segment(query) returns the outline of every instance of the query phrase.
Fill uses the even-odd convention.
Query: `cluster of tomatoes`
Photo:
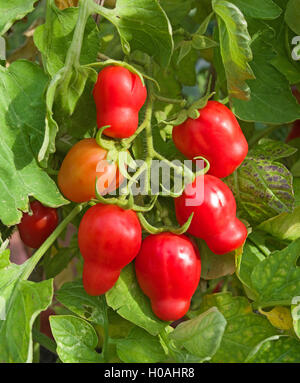
[[[141,224],[135,211],[114,205],[98,203],[88,209],[79,225],[78,238],[79,248],[84,259],[83,282],[85,290],[91,295],[100,295],[112,288],[118,279],[123,268],[135,259],[135,269],[138,283],[145,294],[150,298],[153,311],[160,319],[168,321],[180,319],[188,311],[191,299],[199,283],[201,270],[200,254],[191,237],[166,232],[148,235],[143,241]],[[175,209],[178,223],[183,225],[193,213],[192,221],[187,231],[192,236],[203,239],[215,254],[223,254],[234,250],[242,246],[247,236],[247,230],[243,223],[236,217],[236,203],[232,192],[220,178],[228,176],[242,163],[248,152],[247,142],[233,113],[225,106],[219,102],[209,101],[203,109],[199,110],[200,116],[196,119],[189,118],[182,124],[173,128],[173,139],[177,149],[190,159],[200,156],[204,157],[211,163],[208,174],[200,175],[190,184],[186,186],[182,195],[175,199]],[[97,109],[97,127],[110,126],[102,133],[117,140],[132,137],[138,126],[139,112],[147,98],[147,91],[139,76],[120,66],[108,66],[100,72],[93,93]],[[80,140],[67,154],[61,166],[58,176],[58,185],[65,198],[77,203],[86,202],[96,198],[95,191],[96,180],[104,171],[96,165],[104,161],[108,180],[99,193],[103,195],[118,187],[124,180],[116,162],[106,161],[108,152],[92,138]],[[34,215],[25,214],[19,226],[21,236],[25,243],[34,248],[39,246],[57,225],[57,216],[54,209],[44,207],[36,200],[31,206]],[[26,226],[30,225],[30,220],[34,223],[36,230],[42,233],[40,241],[32,241],[26,237]],[[41,221],[41,211],[45,215]],[[201,186],[201,193],[196,189]]]

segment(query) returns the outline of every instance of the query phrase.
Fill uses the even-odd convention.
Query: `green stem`
[[[176,361],[178,361],[178,359],[176,353],[173,348],[168,337],[168,333],[167,335],[165,328],[160,332],[159,337],[160,335],[161,339],[165,345],[168,349],[171,357]]]
[[[260,303],[254,302],[253,301],[252,306],[253,310],[257,310],[260,308],[267,308],[275,306],[290,306],[291,304],[291,300],[278,300],[280,301],[262,302],[258,302]]]
[[[92,14],[93,8],[89,1],[81,1],[79,8],[79,13],[74,33],[72,42],[67,54],[65,65],[65,67],[69,68],[73,66],[74,64],[80,66],[80,56],[83,39],[85,31],[85,27],[89,16]]]
[[[150,85],[148,101],[147,100],[146,108],[145,117],[142,123],[138,128],[134,134],[129,138],[125,139],[122,140],[121,143],[124,148],[129,148],[130,145],[134,140],[147,126],[151,128],[151,122],[153,107],[153,97],[151,94],[151,85]]]
[[[169,167],[174,169],[178,175],[179,175],[183,174],[185,170],[188,172],[190,177],[191,177],[191,181],[193,181],[195,177],[193,172],[185,166],[181,167],[181,166],[174,165],[174,164],[159,153],[155,151],[154,152],[154,157],[166,163]]]
[[[104,54],[100,53],[98,53],[98,58],[104,61],[111,60],[112,60],[112,59]]]
[[[153,226],[147,221],[142,213],[137,213],[139,219],[142,226],[145,230],[151,234],[158,234],[164,232],[169,232],[180,235],[184,234],[188,229],[191,223],[194,213],[191,214],[191,215],[187,221],[184,225],[180,227],[168,226],[163,226],[158,228]]]
[[[104,321],[103,325],[104,331],[104,337],[102,353],[104,363],[107,362],[107,355],[109,339],[109,326],[107,310],[107,306],[106,306],[104,311],[104,315],[103,317]]]
[[[40,260],[46,252],[60,235],[67,226],[82,209],[83,208],[83,204],[81,204],[76,206],[66,218],[60,224],[46,240],[42,245],[34,254],[27,263],[28,262],[27,266],[24,271],[22,278],[23,280],[27,280]]]
[[[56,354],[56,343],[51,339],[47,336],[43,334],[39,331],[34,328],[33,328],[32,332],[33,340],[42,346],[46,349],[54,354]]]
[[[178,104],[183,107],[185,106],[186,102],[186,100],[174,99],[165,97],[155,94],[154,93],[155,98],[159,101],[170,104]]]

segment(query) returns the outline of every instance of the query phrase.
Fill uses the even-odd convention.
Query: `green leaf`
[[[13,225],[20,221],[22,214],[21,210],[28,211],[28,195],[32,196],[48,206],[57,207],[66,203],[59,192],[55,183],[41,168],[36,160],[43,144],[45,131],[44,127],[45,121],[45,104],[42,97],[47,82],[47,78],[39,66],[26,61],[16,61],[8,69],[0,67],[0,113],[1,135],[0,151],[1,155],[0,164],[0,171],[3,176],[0,188],[0,219],[6,225]]]
[[[224,317],[216,307],[214,307],[194,318],[179,324],[174,331],[169,334],[169,338],[173,340],[176,344],[184,347],[189,353],[198,357],[200,362],[209,361],[215,354],[220,346],[227,322]]]
[[[238,207],[240,210],[241,216],[251,223],[258,224],[265,220],[275,216],[283,212],[291,212],[294,206],[294,196],[292,182],[292,175],[285,166],[278,162],[272,161],[268,159],[260,159],[254,156],[250,152],[243,164],[239,167],[235,173],[227,178],[226,182],[232,190],[236,198]]]
[[[256,298],[256,294],[252,286],[251,275],[253,271],[257,264],[258,264],[265,259],[265,255],[259,247],[250,240],[254,235],[250,235],[247,240],[244,246],[243,251],[241,255],[238,260],[238,264],[237,275],[243,284],[247,286],[252,292],[252,298]]]
[[[285,305],[291,304],[293,297],[300,295],[300,270],[296,263],[300,253],[300,240],[298,239],[282,250],[273,252],[270,256],[258,264],[254,269],[251,275],[252,286],[258,294],[258,300],[255,302],[256,306],[266,307],[280,304]]]
[[[43,268],[47,279],[49,278],[53,278],[56,276],[66,268],[75,255],[74,250],[69,247],[67,248],[58,248],[53,256],[47,254],[48,256],[44,257],[43,262]]]
[[[251,39],[247,29],[247,23],[241,11],[233,4],[224,0],[213,0],[213,9],[217,15],[221,53],[226,75],[228,91],[230,98],[237,98],[243,100],[248,100],[250,92],[246,80],[255,78],[249,64],[252,59],[252,52],[250,46]]]
[[[117,311],[118,314],[128,320],[140,327],[141,327],[154,336],[160,333],[167,325],[167,323],[160,320],[153,314],[151,307],[149,298],[146,297],[141,290],[136,279],[133,264],[131,264],[122,270],[120,277],[114,287],[106,293],[107,304],[112,308]]]
[[[158,337],[152,336],[147,332],[140,328],[134,327],[130,332],[126,338],[116,340],[117,353],[119,357],[123,362],[128,363],[156,363],[164,361],[166,359],[166,355]]]
[[[282,12],[281,8],[277,4],[271,0],[229,0],[234,4],[247,16],[260,19],[274,19],[280,16]]]
[[[216,307],[223,315],[227,321],[227,325],[219,348],[211,361],[214,363],[239,363],[244,362],[251,350],[260,342],[270,336],[275,335],[276,331],[272,325],[263,317],[253,313],[250,305],[247,299],[243,297],[232,297],[230,293],[219,293],[221,294],[205,295],[201,308],[201,312],[205,312],[212,307]]]
[[[235,270],[235,253],[233,252],[221,255],[217,255],[212,252],[208,247],[204,240],[196,239],[197,244],[198,244],[201,256],[201,278],[208,280],[216,279],[225,276],[234,274]]]
[[[96,79],[96,72],[91,72],[86,79],[86,83],[83,84],[84,88],[82,95],[81,94],[78,100],[77,97],[79,95],[78,90],[74,94],[74,102],[77,103],[74,111],[71,118],[67,117],[63,110],[61,110],[61,105],[59,104],[59,100],[55,100],[54,112],[54,116],[60,129],[60,134],[64,134],[62,133],[65,132],[73,137],[80,139],[91,129],[95,128],[97,119],[96,108],[95,102],[92,94]],[[63,98],[63,91],[60,98]]]
[[[250,354],[246,361],[248,363],[300,363],[300,342],[294,338],[286,336],[274,336],[261,342]]]
[[[82,280],[65,283],[56,294],[57,300],[65,306],[71,311],[83,318],[91,322],[99,325],[104,326],[105,316],[106,304],[104,296],[91,296],[86,293],[83,287]]]
[[[212,39],[202,35],[194,34],[192,40],[192,44],[193,48],[198,50],[211,48],[214,47],[218,46],[218,43]]]
[[[248,83],[251,89],[251,99],[247,102],[235,99],[233,101],[233,111],[241,120],[267,123],[274,124],[279,124],[293,122],[300,117],[300,107],[295,99],[292,95],[289,83],[285,76],[278,71],[273,65],[272,62],[276,55],[273,50],[272,45],[273,41],[268,37],[268,32],[265,32],[253,41],[251,46],[254,58],[251,65],[256,79]]]
[[[291,53],[294,48],[295,47],[287,43],[288,39],[291,43],[294,36],[293,36],[291,31],[289,31],[287,26],[284,20],[284,15],[277,20],[276,26],[273,26],[273,32],[275,36],[275,30],[278,31],[276,38],[271,40],[273,47],[277,54],[278,55],[272,59],[272,65],[284,75],[287,79],[291,85],[300,82],[300,66],[298,62],[293,59]],[[277,23],[280,23],[279,26]]]
[[[23,279],[24,274],[30,265],[31,259],[20,266],[1,262],[4,267],[0,269],[0,363],[19,363],[32,362],[33,352],[31,329],[34,322],[35,318],[51,304],[53,292],[53,280],[49,280],[37,283],[31,282]],[[0,257],[3,261],[6,259],[6,254],[2,253]]]
[[[182,41],[179,46],[179,54],[177,60],[177,64],[179,64],[183,58],[187,56],[190,52],[192,48],[192,42],[190,41]]]
[[[10,249],[7,248],[9,241],[7,240],[1,244],[0,251],[0,269],[7,267],[10,263],[9,259],[10,255]]]
[[[300,0],[289,0],[286,9],[285,16],[285,20],[289,27],[294,32],[298,35],[300,35],[300,27],[299,23],[300,15]]]
[[[172,29],[169,21],[165,13],[157,0],[135,0],[134,7],[131,0],[118,0],[115,8],[111,10],[95,5],[95,11],[102,15],[115,25],[120,35],[122,45],[124,53],[128,55],[131,51],[138,50],[144,52],[153,57],[163,67],[168,66],[173,50]]]
[[[89,323],[82,319],[71,315],[56,315],[50,317],[50,324],[53,335],[57,343],[57,352],[60,358],[63,363],[102,363],[102,358],[101,354],[97,353],[95,349],[98,342],[98,338],[95,330]]]
[[[259,229],[264,231],[270,234],[276,238],[283,240],[293,241],[300,238],[300,207],[296,207],[292,213],[283,213],[270,219],[263,222],[258,226]]]
[[[12,25],[15,21],[21,19],[34,10],[34,4],[38,0],[10,0],[8,1],[2,1],[0,4],[0,36],[4,34]]]
[[[194,0],[184,0],[186,1],[178,0],[160,0],[160,4],[161,6],[165,11],[168,17],[172,24],[173,25],[178,25],[184,17],[188,15],[188,14],[192,8],[192,4]]]
[[[53,77],[65,64],[67,53],[71,45],[79,13],[79,8],[68,8],[64,10],[59,10],[56,6],[54,1],[51,1],[48,7],[46,23],[40,26],[35,30],[34,37],[34,41],[43,56],[43,61],[48,73]],[[96,61],[97,55],[100,48],[98,27],[92,17],[88,18],[84,32],[82,47],[80,54],[80,64],[84,65]]]
[[[177,80],[183,85],[189,86],[193,86],[196,85],[197,80],[196,75],[196,64],[199,58],[197,53],[195,49],[191,49],[185,56],[180,59],[176,59],[176,55],[174,53],[174,61],[178,63],[177,64],[173,64],[173,60],[172,58],[173,69]]]
[[[276,160],[289,157],[297,152],[297,148],[288,145],[282,142],[269,139],[261,139],[258,144],[251,150],[250,155],[259,159],[263,159]]]

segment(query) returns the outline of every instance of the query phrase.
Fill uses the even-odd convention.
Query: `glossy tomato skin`
[[[175,208],[177,220],[180,224],[184,224],[192,213],[194,214],[188,233],[205,240],[209,248],[216,254],[224,254],[234,250],[242,246],[246,239],[247,235],[247,230],[245,226],[236,216],[236,203],[233,195],[229,187],[218,178],[211,175],[197,176],[195,181],[191,184],[187,185],[182,195],[175,199]],[[202,184],[201,193],[197,191]],[[192,202],[194,206],[188,206]]]
[[[43,243],[55,229],[57,227],[59,219],[56,209],[44,206],[38,201],[34,201],[30,203],[30,206],[33,214],[29,216],[29,213],[24,213],[21,221],[18,225],[19,234],[24,244],[27,246],[35,249],[40,247]]]
[[[201,116],[194,120],[189,118],[181,125],[174,127],[173,132],[173,141],[180,152],[190,159],[201,156],[207,159],[210,163],[210,167],[209,174],[222,178],[226,177],[232,173],[244,160],[248,152],[248,144],[241,129],[237,120],[231,110],[221,103],[214,101],[208,101],[207,105],[199,111]]]
[[[136,256],[140,249],[142,237],[142,232],[140,223],[135,212],[131,210],[124,210],[117,206],[113,205],[108,205],[98,204],[88,209],[80,223],[78,234],[78,242],[80,251],[84,259],[83,281],[84,287],[88,294],[93,295],[101,295],[113,287],[119,277],[121,269],[131,262]]]
[[[177,320],[183,317],[189,309],[191,299],[199,283],[201,270],[201,262],[198,250],[189,238],[184,235],[177,235],[165,232],[160,234],[150,235],[143,241],[140,251],[135,261],[135,267],[137,279],[140,286],[144,293],[150,298],[153,311],[157,317],[162,320],[169,321]]]
[[[95,188],[97,179],[98,191],[102,196],[116,189],[124,179],[118,169],[117,164],[106,162],[107,151],[99,146],[94,138],[88,138],[80,141],[73,146],[67,154],[60,168],[58,176],[58,185],[62,193],[65,197],[73,202],[79,203],[88,201],[96,197]]]
[[[108,66],[99,73],[97,81],[95,85],[93,93],[97,110],[97,120],[98,128],[105,126],[110,125],[110,128],[106,129],[103,134],[115,138],[127,138],[134,134],[138,126],[138,114],[146,100],[147,96],[147,91],[139,76],[120,66]]]

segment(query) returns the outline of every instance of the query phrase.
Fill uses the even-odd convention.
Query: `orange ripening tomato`
[[[58,174],[58,185],[62,193],[65,197],[73,202],[79,203],[88,201],[96,197],[96,179],[97,181],[97,189],[99,194],[104,195],[117,189],[124,179],[118,168],[117,163],[111,163],[106,160],[107,155],[107,151],[98,145],[95,139],[89,138],[80,141],[72,147],[65,157]]]

